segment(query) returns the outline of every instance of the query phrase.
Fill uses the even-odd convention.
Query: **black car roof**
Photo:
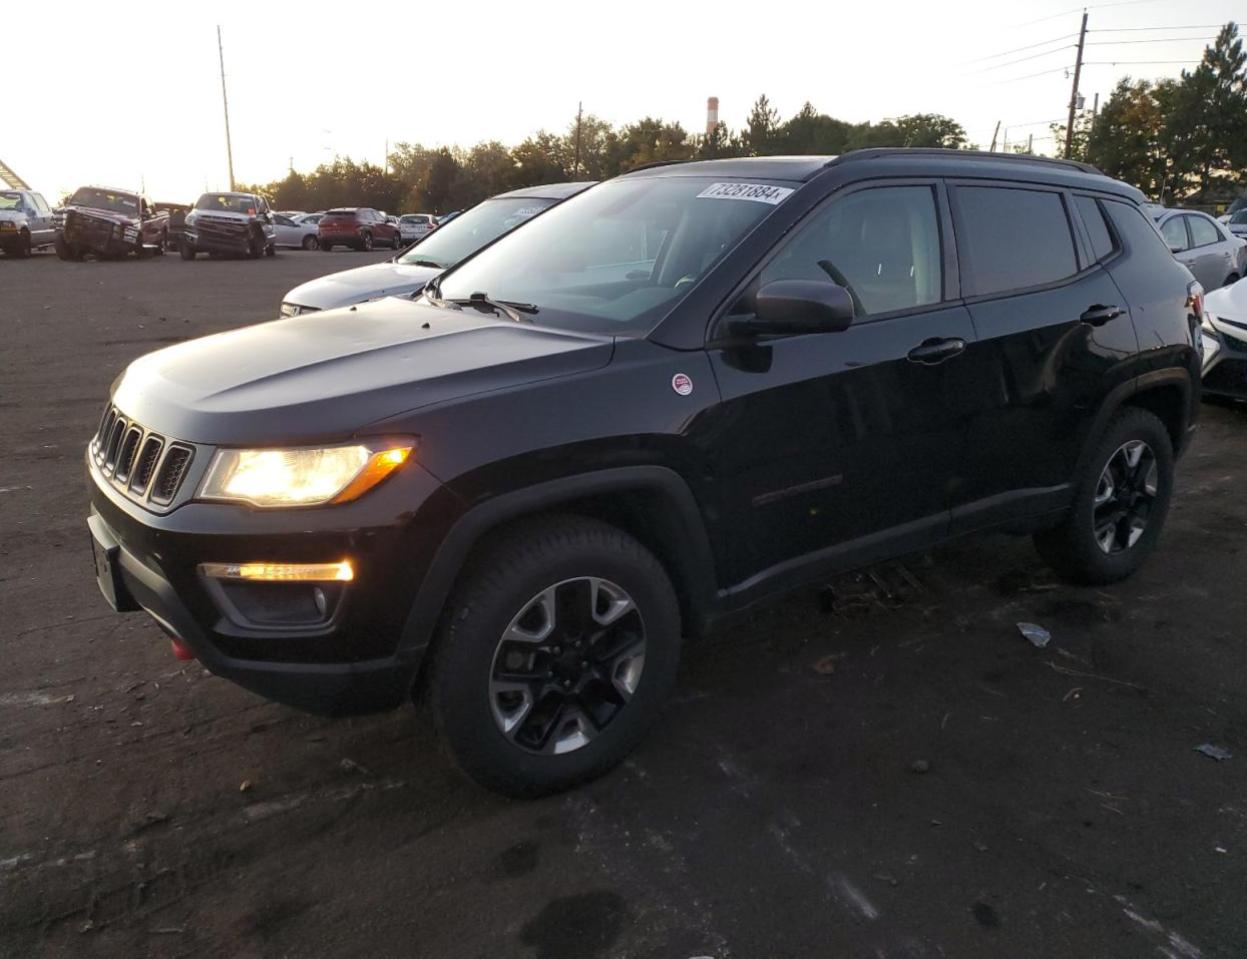
[[[596,184],[599,181],[575,181],[535,186],[519,189],[496,195],[491,199],[512,198],[545,198],[562,200],[574,195]]]
[[[809,181],[825,169],[834,168],[866,178],[881,176],[911,176],[980,177],[998,179],[1019,179],[1114,192],[1142,203],[1144,195],[1134,187],[1106,176],[1094,166],[1076,161],[1025,155],[928,148],[879,148],[853,151],[840,156],[756,157],[652,164],[626,174],[630,177],[665,176],[732,176],[797,181]]]

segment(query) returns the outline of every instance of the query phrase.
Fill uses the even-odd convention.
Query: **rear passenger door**
[[[1222,234],[1218,225],[1210,218],[1200,215],[1189,215],[1184,217],[1187,221],[1191,244],[1190,256],[1191,260],[1190,269],[1205,290],[1210,291],[1220,288],[1234,270],[1233,246]]]
[[[973,374],[964,400],[972,409],[962,481],[952,501],[953,532],[988,527],[1066,505],[1075,464],[1102,398],[1124,372],[1122,360],[1137,352],[1137,339],[1122,295],[1104,266],[1119,252],[1096,199],[1051,186],[978,181],[953,183],[950,190],[962,288],[977,336],[966,357]]]
[[[937,182],[905,180],[839,192],[809,214],[747,283],[746,292],[776,280],[833,280],[851,291],[856,315],[847,331],[711,344],[710,357],[723,399],[698,428],[716,452],[722,515],[724,577],[742,592],[784,570],[853,564],[929,545],[947,531],[947,496],[964,453],[965,423],[959,414],[963,353],[974,333],[966,309],[959,304],[945,204]]]

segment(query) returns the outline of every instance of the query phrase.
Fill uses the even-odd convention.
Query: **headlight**
[[[1217,331],[1212,321],[1212,315],[1205,310],[1202,314],[1201,321],[1201,327],[1205,332],[1216,335]]]
[[[347,502],[356,498],[382,481],[407,460],[412,450],[411,445],[387,445],[379,447],[360,444],[324,448],[249,450],[222,450],[217,453],[200,489],[199,499],[238,501],[261,507],[305,506]]]

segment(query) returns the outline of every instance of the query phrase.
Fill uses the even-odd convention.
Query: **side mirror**
[[[1169,244],[1169,249],[1171,253],[1175,255],[1184,251],[1185,248],[1179,245],[1173,244]]]
[[[798,335],[846,331],[854,317],[854,303],[851,293],[844,287],[829,281],[807,280],[776,280],[762,286],[753,297],[753,316],[730,322],[731,331],[739,334],[762,335]]]

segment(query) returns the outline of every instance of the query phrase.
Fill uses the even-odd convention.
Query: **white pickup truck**
[[[22,189],[15,190],[3,189],[0,193],[0,247],[8,256],[21,257],[29,256],[32,250],[51,247],[56,239],[53,211],[40,193]]]

